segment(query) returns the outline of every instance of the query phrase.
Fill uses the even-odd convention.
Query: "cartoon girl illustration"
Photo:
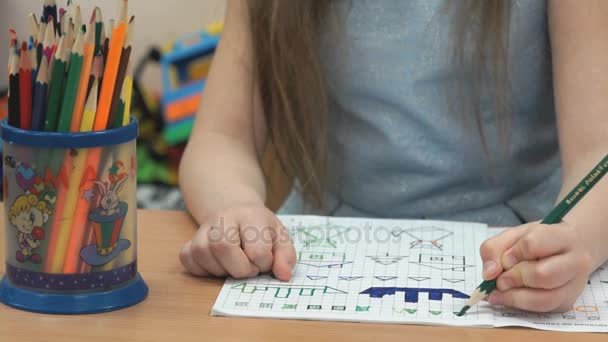
[[[39,199],[34,195],[20,195],[14,202],[9,210],[9,220],[12,225],[16,227],[18,231],[17,238],[19,248],[16,253],[16,258],[18,262],[24,262],[28,260],[36,264],[41,263],[42,257],[34,251],[40,246],[40,241],[44,239],[45,235],[42,227],[48,220],[51,212],[45,201]]]

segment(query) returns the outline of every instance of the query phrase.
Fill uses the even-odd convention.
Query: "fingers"
[[[179,257],[182,264],[191,274],[201,277],[208,276],[211,275],[206,271],[199,265],[194,260],[192,256],[191,249],[192,242],[188,241],[181,249]]]
[[[494,237],[485,241],[481,246],[480,251],[481,257],[484,263],[483,266],[483,277],[486,281],[497,277],[501,274],[503,270],[501,262],[501,257],[503,253],[515,244],[527,231],[527,226],[523,226],[509,229]]]
[[[551,290],[524,288],[515,288],[505,292],[493,291],[488,300],[489,303],[495,305],[502,305],[527,311],[538,312],[544,312],[567,311],[574,301],[571,297],[576,298],[571,295],[574,293],[575,284],[570,282],[559,288]]]
[[[265,227],[260,230],[256,228],[252,229],[246,227],[241,230],[241,239],[244,252],[248,259],[257,266],[261,273],[266,273],[271,271],[273,263],[272,241],[274,240],[274,228],[270,227]]]
[[[241,248],[241,244],[239,226],[235,224],[227,227],[213,226],[208,229],[209,243],[209,249],[217,261],[228,274],[235,278],[245,278],[252,277],[258,274],[260,270],[256,265],[252,263]]]
[[[296,252],[290,237],[286,229],[281,225],[277,227],[275,239],[273,245],[274,261],[273,268],[273,272],[278,279],[284,281],[290,280],[293,275],[293,271],[296,261]]]
[[[211,251],[207,233],[200,230],[204,228],[200,228],[198,233],[195,236],[190,245],[190,254],[193,261],[202,269],[211,275],[218,277],[224,277],[228,274],[226,271],[217,260]]]
[[[530,229],[510,248],[505,252],[501,259],[502,264],[504,268],[509,269],[513,267],[521,261],[530,260],[534,260],[551,256],[567,251],[569,247],[576,239],[575,231],[567,226],[560,224],[559,226],[535,225],[534,229]]]
[[[541,289],[555,289],[564,285],[577,274],[578,261],[575,257],[569,254],[563,254],[554,256],[537,261],[522,261],[498,277],[497,288],[503,292],[513,288],[526,287]]]

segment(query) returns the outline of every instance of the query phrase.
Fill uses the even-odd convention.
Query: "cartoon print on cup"
[[[124,163],[117,161],[108,169],[109,175],[106,180],[98,179],[92,181],[95,185],[96,191],[94,196],[90,196],[91,192],[87,194],[95,204],[93,209],[88,213],[88,221],[95,234],[95,243],[84,247],[81,251],[80,256],[83,261],[92,266],[101,266],[106,264],[113,260],[122,252],[126,250],[131,246],[131,241],[124,239],[120,239],[120,234],[123,227],[124,220],[128,211],[128,204],[120,199],[120,194],[128,180],[128,172],[125,171]]]
[[[45,240],[45,232],[43,229],[44,224],[49,220],[49,216],[51,212],[46,202],[31,194],[19,195],[10,207],[8,217],[11,225],[15,227],[18,231],[17,238],[18,247],[16,253],[16,260],[21,263],[28,261],[35,264],[42,263],[42,258],[36,250],[40,247],[40,241]]]

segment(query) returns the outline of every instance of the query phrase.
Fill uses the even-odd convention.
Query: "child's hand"
[[[484,262],[483,278],[487,280],[498,277],[497,288],[488,299],[491,304],[502,305],[535,312],[565,311],[571,310],[572,306],[584,287],[592,270],[592,259],[577,230],[566,223],[562,223],[549,226],[536,223],[530,223],[507,231],[485,242],[481,248],[481,256]]]
[[[180,260],[189,272],[198,276],[214,276],[221,277],[229,275],[236,278],[246,278],[255,276],[260,273],[272,272],[280,280],[287,281],[291,279],[296,260],[295,250],[288,233],[276,216],[263,206],[242,206],[223,210],[209,217],[202,225],[191,241],[185,244],[180,253]]]

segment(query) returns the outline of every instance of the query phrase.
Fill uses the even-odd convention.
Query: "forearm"
[[[608,101],[606,97],[608,90],[608,41],[608,2],[601,0],[575,1],[551,0],[549,4],[549,16],[553,62],[555,100],[563,169],[563,177],[562,197],[574,188],[578,183],[608,152],[608,121],[606,117],[608,110]],[[608,250],[605,246],[608,241],[608,230],[606,226],[608,215],[604,202],[608,195],[608,176],[599,182],[572,210],[563,220],[577,227],[592,257],[595,269],[608,259]]]
[[[204,132],[197,141],[197,149],[187,148],[182,159],[179,176],[180,184],[188,210],[198,222],[202,222],[205,216],[227,207],[247,204],[264,205],[266,193],[265,181],[259,160],[255,154],[242,146],[242,142],[223,133]]]
[[[605,223],[608,222],[608,211],[605,206],[605,199],[608,198],[608,175],[599,181],[587,194],[570,212],[563,220],[575,227],[581,236],[587,246],[592,258],[593,269],[597,269],[608,260],[608,248],[605,247],[608,240],[608,230]],[[608,149],[603,148],[599,148],[594,151],[587,151],[574,161],[568,161],[570,163],[576,162],[576,166],[570,166],[566,168],[562,190],[560,195],[560,199],[567,195],[608,152]]]

